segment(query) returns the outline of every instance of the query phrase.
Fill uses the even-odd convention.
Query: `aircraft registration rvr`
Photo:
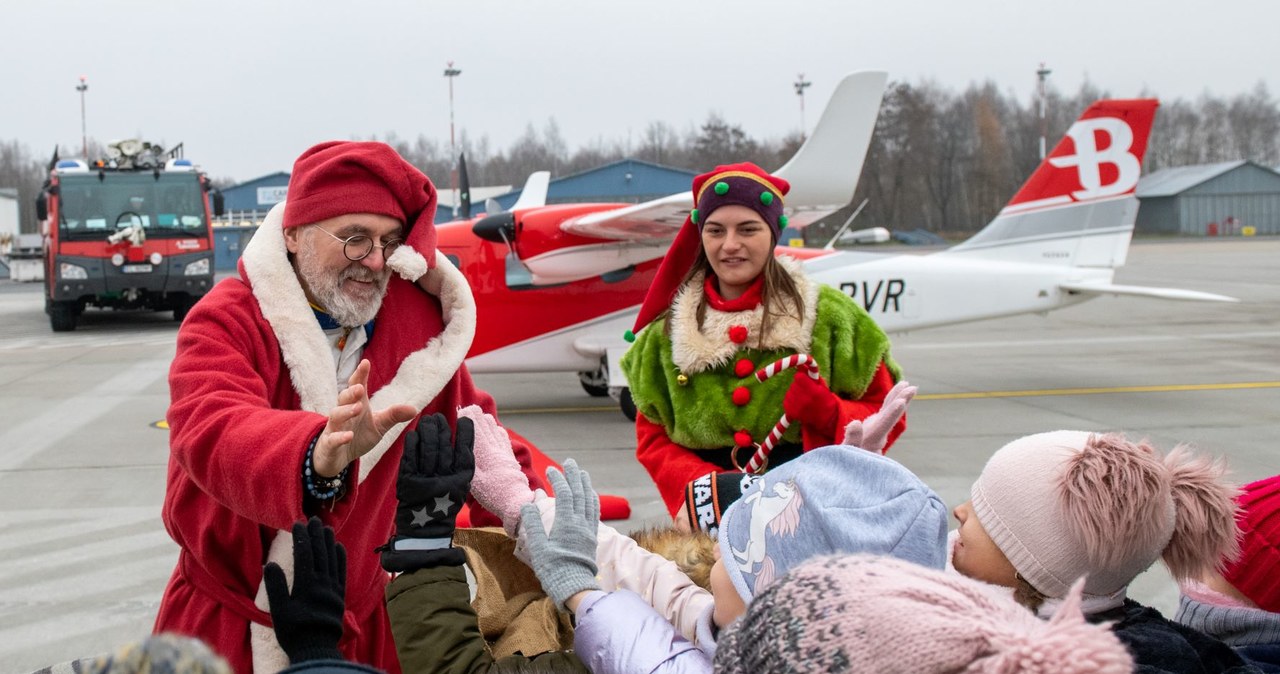
[[[1152,99],[1098,101],[1088,108],[998,215],[973,237],[951,248],[928,255],[899,255],[779,246],[776,253],[802,259],[808,276],[850,294],[890,333],[1063,308],[1103,294],[1200,301],[1236,301],[1228,297],[1186,290],[1113,284],[1115,269],[1124,264],[1139,204],[1134,193],[1158,101]],[[618,396],[630,417],[634,413],[618,361],[628,346],[623,337],[636,315],[663,255],[692,205],[688,191],[641,204],[545,204],[548,174],[534,174],[511,211],[440,225],[439,245],[472,283],[478,306],[478,326],[467,366],[476,373],[556,371],[576,372],[589,394]],[[885,72],[850,74],[838,85],[815,130],[791,160],[776,172],[794,185],[786,203],[791,223],[810,223],[846,205],[854,192],[877,116],[886,80]]]

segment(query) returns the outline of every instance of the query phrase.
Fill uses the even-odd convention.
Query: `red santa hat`
[[[701,246],[700,232],[703,224],[718,208],[728,205],[742,205],[755,211],[770,228],[776,242],[787,223],[782,200],[791,187],[785,179],[773,176],[751,162],[718,166],[711,171],[694,177],[692,188],[695,206],[686,219],[663,260],[645,298],[633,329],[636,333],[647,325],[670,306],[681,283],[693,265]]]
[[[283,219],[284,228],[308,225],[330,218],[350,213],[370,213],[392,217],[405,224],[404,243],[387,264],[404,275],[406,266],[419,267],[417,256],[428,265],[435,264],[436,230],[433,223],[437,204],[437,193],[429,178],[383,142],[330,141],[312,146],[295,161],[289,183]],[[423,265],[417,275],[427,270]]]
[[[1238,500],[1241,510],[1239,521],[1241,533],[1241,554],[1235,561],[1228,563],[1223,573],[1224,578],[1262,609],[1274,613],[1280,613],[1280,474],[1245,486]]]

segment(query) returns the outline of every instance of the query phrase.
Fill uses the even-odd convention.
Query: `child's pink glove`
[[[471,419],[474,426],[475,473],[471,485],[471,493],[482,506],[499,517],[508,535],[514,538],[519,527],[522,506],[533,501],[534,493],[529,487],[528,480],[514,455],[509,434],[499,426],[493,416],[485,413],[476,404],[458,409],[458,416]]]
[[[885,454],[888,437],[892,429],[904,415],[908,404],[917,392],[917,387],[911,386],[904,380],[898,382],[885,397],[880,410],[863,420],[852,420],[845,428],[843,444],[855,446],[879,454]]]

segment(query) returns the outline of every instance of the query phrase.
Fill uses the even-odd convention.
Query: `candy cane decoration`
[[[798,354],[785,357],[756,372],[755,376],[758,381],[762,382],[788,369],[795,368],[816,380],[820,379],[819,368],[812,356],[805,354]],[[745,472],[751,474],[759,474],[767,463],[768,456],[789,427],[791,422],[784,412],[775,426],[764,441],[757,448],[745,468]]]

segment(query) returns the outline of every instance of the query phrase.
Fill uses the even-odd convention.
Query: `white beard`
[[[391,272],[386,266],[381,272],[375,272],[354,261],[341,270],[328,269],[322,265],[314,250],[314,232],[309,232],[303,239],[302,245],[297,255],[298,272],[304,284],[324,310],[343,327],[352,328],[362,326],[372,320],[378,312],[385,295]],[[347,292],[344,282],[349,279],[374,283],[367,292]]]

